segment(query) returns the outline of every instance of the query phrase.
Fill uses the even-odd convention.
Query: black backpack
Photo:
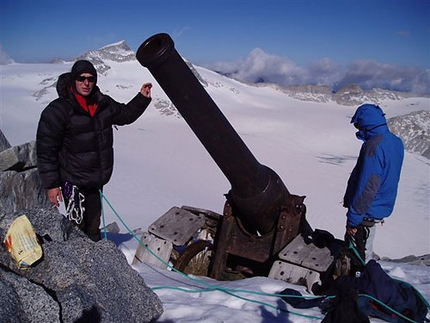
[[[352,323],[370,323],[367,315],[359,308],[357,300],[358,300],[358,291],[354,287],[346,285],[341,285],[335,298],[329,304],[326,308],[322,307],[323,313],[327,313],[321,323],[341,323],[345,322]]]

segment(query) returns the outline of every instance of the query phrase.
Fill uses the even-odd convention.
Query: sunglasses
[[[87,76],[77,76],[76,79],[76,81],[81,82],[85,82],[83,81],[87,80],[91,83],[93,83],[95,81],[95,77],[93,76],[85,77]]]

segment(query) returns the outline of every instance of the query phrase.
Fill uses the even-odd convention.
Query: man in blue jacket
[[[390,216],[394,208],[404,155],[404,148],[402,140],[389,131],[384,113],[379,106],[371,104],[364,104],[357,109],[351,121],[358,130],[356,134],[357,138],[364,141],[361,148],[357,162],[350,176],[344,198],[344,207],[348,208],[345,241],[352,244],[357,250],[362,260],[366,262],[371,259],[373,252],[373,242],[375,231],[375,224]]]

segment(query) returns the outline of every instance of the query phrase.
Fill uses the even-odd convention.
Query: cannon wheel
[[[204,240],[198,240],[198,241],[191,243],[182,254],[178,257],[174,267],[178,270],[186,274],[203,275],[207,276],[212,256],[213,250],[213,245],[210,241]]]

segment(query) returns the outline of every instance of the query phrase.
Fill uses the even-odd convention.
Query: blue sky
[[[135,51],[148,36],[161,32],[170,34],[179,53],[195,64],[205,66],[215,66],[219,69],[241,63],[256,55],[282,60],[296,69],[327,69],[327,65],[344,67],[358,61],[371,61],[383,67],[388,65],[424,71],[430,67],[430,0],[261,0],[204,0],[148,1],[144,0],[122,1],[41,0],[37,1],[11,0],[0,0],[0,38],[2,57],[7,57],[19,62],[47,62],[57,58],[73,58],[93,49],[123,40]],[[255,54],[255,48],[263,51]]]

